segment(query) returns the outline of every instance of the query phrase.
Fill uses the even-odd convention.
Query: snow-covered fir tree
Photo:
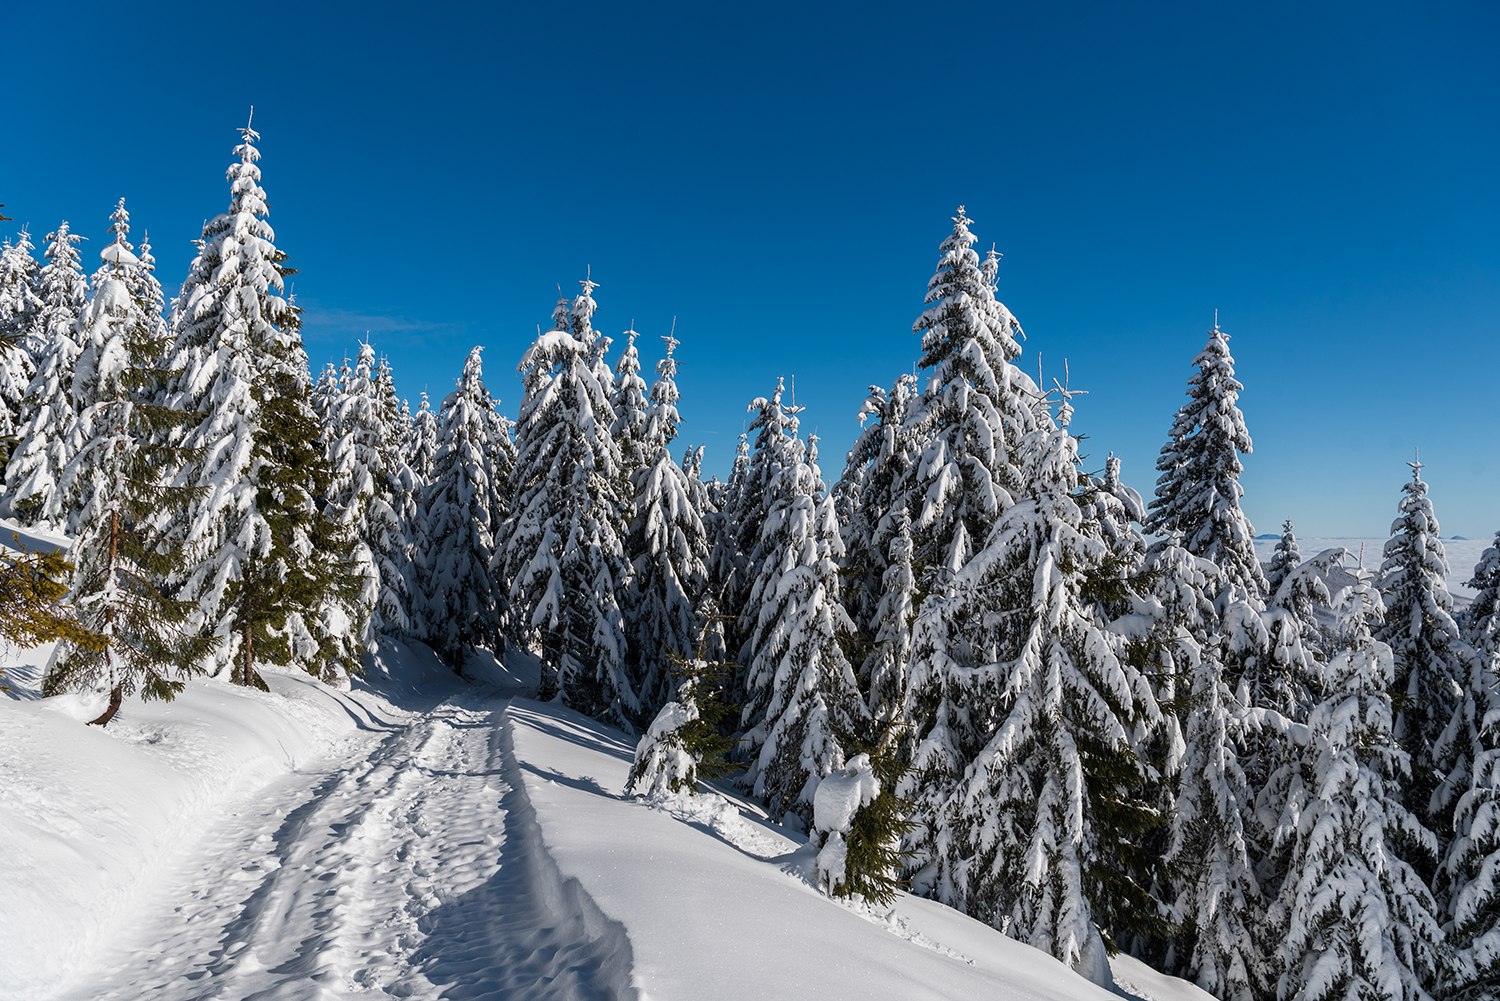
[[[740,549],[738,528],[734,520],[749,470],[750,454],[748,431],[740,435],[728,480],[722,485],[721,496],[713,498],[717,513],[704,521],[710,536],[709,591],[721,608],[731,612],[738,607],[737,595],[743,590],[748,554]]]
[[[201,630],[215,639],[214,666],[240,685],[265,685],[254,668],[257,660],[293,665],[335,680],[357,669],[363,625],[357,604],[362,582],[348,556],[354,540],[319,508],[330,484],[330,472],[310,398],[311,379],[300,335],[298,311],[284,296],[285,254],[275,246],[259,166],[258,135],[247,124],[227,175],[231,190],[230,209],[205,224],[200,249],[174,308],[172,368],[180,371],[167,402],[175,408],[207,415],[179,440],[205,456],[201,472],[179,477],[179,485],[199,487],[201,494],[175,528],[175,538],[192,549],[194,558],[177,583],[177,598],[195,602]]]
[[[863,731],[868,717],[853,670],[840,645],[839,636],[854,629],[841,601],[838,562],[843,553],[837,518],[816,463],[816,450],[793,438],[787,458],[766,491],[768,509],[757,548],[760,560],[745,607],[756,610],[746,646],[741,753],[751,761],[744,780],[762,800],[773,817],[782,817],[804,830],[813,822],[815,794],[820,781],[846,763],[839,734]]]
[[[24,524],[36,523],[62,472],[73,457],[73,431],[77,418],[72,396],[74,366],[80,352],[75,329],[87,300],[87,283],[81,270],[79,254],[74,245],[84,238],[70,232],[66,221],[53,233],[47,234],[46,264],[38,272],[38,294],[43,303],[35,316],[31,334],[36,372],[26,390],[18,439],[5,472],[5,493],[0,499],[0,513]]]
[[[610,398],[614,419],[610,430],[620,453],[623,473],[628,477],[655,460],[655,445],[646,441],[647,385],[640,375],[640,364],[635,342],[637,334],[632,328],[625,332],[626,344],[615,367]]]
[[[738,650],[741,663],[748,663],[751,642],[761,610],[750,594],[765,561],[763,528],[769,516],[773,487],[782,471],[805,460],[805,446],[798,436],[800,407],[782,402],[785,389],[784,379],[779,378],[771,398],[755,398],[746,409],[755,414],[746,433],[755,435],[755,450],[742,467],[736,459],[738,480],[731,479],[731,507],[726,507],[722,567],[729,574],[721,586],[722,607],[738,615],[729,636],[732,650]]]
[[[1287,575],[1300,563],[1302,558],[1294,531],[1292,522],[1288,519],[1284,522],[1282,535],[1273,552],[1272,557],[1265,571],[1268,595],[1274,595]]]
[[[43,304],[39,294],[38,267],[32,255],[33,247],[28,233],[23,228],[14,242],[7,240],[0,247],[0,346],[0,403],[0,438],[14,435],[22,423],[24,398],[35,371],[30,333]]]
[[[1430,859],[1438,853],[1437,839],[1403,803],[1401,784],[1410,777],[1410,757],[1397,742],[1389,690],[1395,677],[1390,647],[1372,638],[1365,622],[1380,615],[1379,596],[1361,579],[1352,598],[1359,607],[1352,644],[1329,663],[1325,696],[1312,710],[1296,759],[1288,765],[1289,777],[1275,777],[1288,791],[1275,828],[1285,878],[1268,918],[1268,940],[1281,942],[1278,997],[1286,1001],[1341,1001],[1348,998],[1426,1001],[1438,984],[1444,947],[1434,899],[1412,863],[1418,856]]]
[[[450,666],[461,668],[471,646],[485,646],[499,652],[502,601],[491,575],[491,562],[496,555],[494,514],[501,504],[494,495],[504,487],[495,481],[491,458],[494,403],[482,379],[481,348],[475,347],[468,355],[458,387],[443,400],[438,444],[424,498],[423,547],[418,553],[417,576],[423,622],[421,633]]]
[[[1154,500],[1150,503],[1145,528],[1154,535],[1181,531],[1186,548],[1195,555],[1211,559],[1223,569],[1227,579],[1253,596],[1264,594],[1268,587],[1253,548],[1254,529],[1239,505],[1243,492],[1238,479],[1243,470],[1239,455],[1252,452],[1252,442],[1236,400],[1244,385],[1236,380],[1227,338],[1216,322],[1206,346],[1193,361],[1198,370],[1189,380],[1189,402],[1179,409],[1157,464],[1160,475]]]
[[[1395,737],[1411,758],[1411,777],[1405,786],[1407,808],[1424,820],[1446,846],[1452,831],[1453,795],[1439,793],[1444,777],[1457,763],[1444,760],[1437,746],[1464,699],[1467,686],[1474,675],[1475,652],[1464,639],[1453,615],[1453,601],[1445,583],[1449,568],[1426,483],[1420,478],[1421,462],[1411,462],[1412,478],[1403,488],[1403,496],[1384,551],[1379,581],[1384,600],[1385,622],[1375,637],[1391,647],[1395,660],[1394,691],[1405,695],[1395,717]]]
[[[952,233],[941,243],[939,264],[928,284],[925,310],[912,327],[922,338],[921,366],[930,372],[920,397],[914,402],[908,422],[921,453],[903,489],[913,516],[918,560],[948,573],[957,572],[986,541],[999,516],[1028,485],[1016,452],[1034,425],[1033,408],[1040,395],[1029,378],[1010,362],[1020,355],[1021,326],[993,294],[998,255],[991,254],[981,267],[966,213],[960,205]]]
[[[633,492],[632,518],[625,544],[633,569],[625,610],[628,661],[644,714],[651,714],[672,698],[674,686],[670,671],[671,657],[687,658],[699,633],[699,605],[707,585],[707,536],[692,495],[689,477],[673,459],[669,448],[678,428],[675,350],[677,339],[667,336],[665,356],[660,363],[638,431],[617,435],[623,452],[627,443],[634,443],[644,453],[655,450],[631,476]],[[616,411],[616,428],[622,430],[621,411]]]
[[[882,580],[882,593],[871,623],[873,630],[873,651],[865,661],[863,672],[868,704],[876,714],[890,716],[899,710],[904,699],[907,670],[912,656],[912,627],[916,614],[919,595],[913,556],[914,550],[910,517],[903,507],[894,512],[894,531],[890,533],[886,568]]]
[[[366,652],[375,652],[380,634],[406,630],[407,609],[401,572],[392,561],[404,552],[404,539],[398,516],[391,506],[387,486],[387,430],[375,396],[374,373],[376,357],[372,346],[361,341],[355,365],[340,383],[333,401],[332,427],[344,432],[329,443],[331,476],[325,514],[347,529],[356,541],[352,556],[363,582],[360,605],[366,631],[360,639]]]
[[[1184,714],[1185,748],[1180,770],[1181,786],[1175,798],[1168,866],[1180,873],[1175,904],[1185,923],[1186,954],[1178,958],[1183,974],[1222,1001],[1249,1001],[1268,996],[1274,984],[1267,960],[1269,949],[1258,937],[1258,919],[1266,907],[1254,872],[1252,835],[1246,830],[1246,820],[1253,812],[1254,793],[1236,755],[1234,713],[1238,706],[1224,681],[1216,650],[1209,646],[1191,669],[1190,709]]]
[[[884,580],[888,569],[897,518],[907,511],[904,486],[917,457],[917,444],[906,423],[916,391],[916,378],[911,375],[900,375],[889,391],[872,385],[858,415],[862,429],[847,457],[845,472],[835,490],[851,507],[845,524],[847,599],[852,617],[860,628],[872,637],[878,630],[876,615],[884,596]],[[867,683],[874,665],[867,662],[859,668]]]
[[[98,345],[86,370],[96,402],[79,416],[87,438],[63,475],[59,493],[74,493],[81,501],[72,595],[82,625],[108,640],[102,649],[83,644],[61,644],[50,663],[42,688],[48,695],[98,685],[110,693],[109,708],[93,722],[105,726],[127,696],[138,690],[144,699],[171,699],[207,651],[208,640],[191,629],[192,604],[165,595],[166,578],[184,568],[184,553],[160,537],[163,513],[189,504],[195,490],[162,482],[162,471],[180,467],[186,458],[181,451],[154,444],[163,428],[190,421],[197,415],[152,404],[166,373],[157,366],[166,345],[151,317],[144,315],[126,280],[133,259],[118,240],[104,251],[108,267],[95,277],[95,293],[80,324]]]
[[[1471,688],[1469,702],[1456,717],[1453,737],[1465,741],[1475,758],[1467,770],[1467,784],[1454,806],[1454,836],[1436,882],[1439,893],[1447,902],[1444,914],[1453,960],[1443,986],[1443,996],[1453,1001],[1479,1001],[1500,996],[1500,681],[1490,662]]]
[[[1146,678],[1123,657],[1124,643],[1100,627],[1084,594],[1090,573],[1106,563],[1110,549],[1087,531],[1074,495],[1079,485],[1075,439],[1039,408],[1023,445],[1032,453],[1030,487],[1005,509],[983,549],[956,573],[945,594],[928,597],[916,622],[906,716],[916,725],[920,742],[902,794],[916,802],[918,865],[915,886],[1087,973],[1101,978],[1105,954],[1094,924],[1161,922],[1161,907],[1129,879],[1118,853],[1126,831],[1149,825],[1156,812],[1133,794],[1146,776],[1134,749],[1138,728],[1160,725],[1160,711]]]
[[[560,689],[564,703],[589,715],[631,728],[643,712],[628,673],[622,602],[630,571],[623,544],[628,504],[619,451],[610,432],[615,419],[610,402],[609,370],[600,359],[599,337],[592,327],[594,282],[586,279],[566,315],[566,325],[541,333],[519,363],[525,389],[516,430],[517,461],[512,479],[514,498],[503,551],[496,558],[510,584],[509,629],[522,645],[540,653],[544,665],[543,694]]]

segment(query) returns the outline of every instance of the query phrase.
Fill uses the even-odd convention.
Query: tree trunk
[[[88,725],[98,725],[104,728],[121,707],[123,699],[123,683],[115,685],[111,692],[110,700],[107,709],[98,717],[89,721]]]

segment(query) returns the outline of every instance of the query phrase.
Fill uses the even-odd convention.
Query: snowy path
[[[185,849],[129,935],[58,997],[74,1001],[109,998],[197,999],[480,998],[575,999],[633,998],[631,946],[622,926],[604,916],[575,880],[563,878],[544,846],[514,753],[506,702],[471,699],[447,701],[434,710],[351,736],[322,769],[308,769],[280,780],[231,811],[206,839]]]

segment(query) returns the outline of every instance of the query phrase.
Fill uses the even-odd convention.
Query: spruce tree
[[[640,365],[635,343],[637,334],[633,328],[625,332],[627,340],[614,372],[611,394],[611,407],[615,417],[610,431],[621,455],[622,471],[629,479],[635,472],[655,460],[655,446],[646,439],[647,385],[639,374]],[[675,427],[670,437],[675,437]]]
[[[1268,948],[1258,937],[1260,916],[1266,908],[1253,867],[1254,842],[1245,820],[1253,814],[1254,793],[1235,751],[1236,722],[1233,715],[1238,707],[1224,680],[1216,649],[1204,650],[1192,670],[1189,709],[1185,716],[1185,752],[1180,770],[1181,782],[1172,816],[1172,840],[1166,861],[1178,874],[1175,904],[1185,923],[1186,954],[1179,959],[1183,974],[1222,1001],[1253,1001],[1270,993],[1273,978],[1267,962]]]
[[[643,712],[629,676],[621,599],[628,584],[629,567],[623,545],[628,485],[622,474],[622,458],[610,432],[615,420],[609,397],[609,370],[602,364],[600,339],[591,324],[595,283],[586,279],[566,314],[566,326],[544,331],[524,354],[519,366],[525,391],[516,428],[517,457],[513,475],[514,505],[505,530],[505,546],[496,559],[510,585],[509,629],[519,642],[540,654],[544,665],[543,696],[559,690],[567,706],[631,730]]]
[[[30,333],[43,304],[39,294],[38,267],[32,255],[33,246],[27,233],[23,228],[13,245],[8,239],[0,249],[0,346],[0,421],[0,438],[12,438],[21,426],[23,415],[23,401],[35,372]]]
[[[72,399],[73,370],[81,349],[74,336],[78,319],[87,301],[87,285],[74,244],[84,239],[70,232],[66,221],[53,233],[47,234],[46,263],[38,273],[38,294],[42,301],[31,331],[36,369],[22,405],[22,422],[17,432],[19,442],[12,452],[5,474],[5,495],[0,500],[0,513],[26,524],[36,523],[63,470],[72,459],[72,431],[78,418]]]
[[[1267,595],[1274,596],[1289,573],[1300,563],[1302,558],[1294,532],[1292,523],[1289,519],[1284,522],[1282,535],[1275,548],[1269,565],[1266,569]]]
[[[1189,380],[1189,402],[1178,410],[1167,442],[1156,465],[1161,475],[1144,527],[1155,535],[1181,531],[1186,548],[1195,555],[1213,560],[1223,569],[1228,580],[1256,597],[1265,593],[1268,586],[1253,549],[1254,528],[1240,507],[1242,462],[1238,456],[1252,452],[1252,442],[1236,400],[1244,385],[1236,380],[1227,337],[1216,322],[1206,346],[1193,361],[1198,370]]]
[[[334,425],[344,433],[331,442],[329,452],[331,478],[325,514],[349,532],[355,541],[352,557],[363,583],[359,603],[365,629],[360,641],[366,653],[375,653],[381,633],[405,629],[405,608],[401,603],[387,601],[387,584],[391,572],[377,561],[375,546],[377,539],[391,548],[390,533],[400,534],[399,523],[384,494],[385,479],[386,429],[377,408],[373,378],[376,361],[372,346],[361,341],[355,367],[340,381],[334,401]]]
[[[1087,531],[1074,495],[1080,486],[1075,439],[1040,409],[1022,446],[1030,453],[1029,488],[1005,509],[983,549],[958,571],[944,594],[929,596],[917,618],[905,715],[918,727],[914,767],[900,791],[916,803],[918,865],[915,886],[1074,967],[1099,972],[1105,956],[1094,923],[1109,928],[1165,926],[1165,908],[1133,879],[1129,838],[1161,821],[1156,810],[1137,795],[1147,776],[1133,746],[1137,729],[1159,726],[1162,716],[1147,681],[1127,658],[1122,640],[1101,627],[1086,592],[1098,587],[1100,569],[1107,578],[1108,546]]]
[[[1399,695],[1393,733],[1411,759],[1411,780],[1404,784],[1406,808],[1424,820],[1446,846],[1451,835],[1454,797],[1439,787],[1457,762],[1443,759],[1459,749],[1449,744],[1440,749],[1441,737],[1465,698],[1465,691],[1475,671],[1475,652],[1465,641],[1453,616],[1453,601],[1445,582],[1449,568],[1439,534],[1439,526],[1420,471],[1422,464],[1412,461],[1412,480],[1405,485],[1391,536],[1385,546],[1380,581],[1385,607],[1385,624],[1375,633],[1377,639],[1389,645],[1396,661],[1393,692]]]
[[[624,544],[633,569],[626,607],[627,653],[645,716],[673,698],[672,658],[685,658],[692,650],[698,630],[699,605],[707,585],[707,536],[693,498],[689,477],[671,457],[670,446],[678,427],[675,349],[677,340],[668,335],[665,356],[659,364],[638,432],[617,437],[617,441],[637,443],[643,452],[654,450],[648,462],[631,476],[634,497],[631,524]],[[619,410],[615,427],[622,427]]]
[[[1281,941],[1278,995],[1284,1001],[1330,1001],[1355,997],[1426,1001],[1435,987],[1443,958],[1442,936],[1432,895],[1412,864],[1419,858],[1431,859],[1438,850],[1436,838],[1402,802],[1401,784],[1410,777],[1410,757],[1397,743],[1389,689],[1394,679],[1391,651],[1359,623],[1351,646],[1337,655],[1328,667],[1327,695],[1313,708],[1297,758],[1288,766],[1292,778],[1276,780],[1289,791],[1275,829],[1286,877],[1268,917],[1270,941]],[[1380,598],[1361,582],[1356,600],[1378,619]]]
[[[772,815],[805,831],[813,821],[815,793],[821,780],[846,764],[839,733],[865,730],[869,714],[860,697],[857,681],[838,638],[854,628],[842,605],[837,560],[844,555],[832,499],[827,497],[813,448],[804,455],[801,441],[793,439],[788,463],[779,469],[767,492],[768,510],[758,544],[758,573],[750,589],[747,607],[756,610],[747,646],[741,749],[752,761],[744,778]]]
[[[880,629],[875,620],[884,597],[884,580],[888,570],[897,520],[906,510],[905,485],[918,458],[918,444],[906,424],[916,392],[914,375],[900,375],[889,391],[873,385],[858,415],[862,429],[847,457],[845,474],[835,490],[851,503],[844,534],[848,551],[846,561],[847,597],[852,618],[871,637]],[[868,685],[874,666],[867,658],[860,670]]]
[[[201,489],[164,484],[161,472],[179,469],[197,457],[158,444],[163,429],[201,417],[152,403],[167,374],[157,366],[167,344],[128,287],[127,274],[139,265],[124,247],[123,233],[117,239],[105,252],[108,267],[95,277],[95,293],[80,324],[91,334],[93,357],[79,371],[94,382],[88,392],[98,400],[79,417],[87,438],[65,473],[59,492],[75,493],[81,503],[72,593],[82,626],[106,639],[102,649],[91,643],[65,643],[52,658],[42,690],[49,695],[102,683],[111,695],[108,709],[92,723],[106,726],[125,698],[138,689],[144,699],[171,699],[183,686],[182,678],[195,672],[209,644],[190,627],[193,604],[166,596],[166,578],[184,568],[183,551],[160,537],[170,511],[185,507]]]
[[[496,553],[493,516],[498,504],[494,496],[498,489],[490,459],[493,401],[483,381],[479,346],[469,352],[457,389],[443,400],[439,441],[424,502],[427,546],[418,567],[428,641],[450,666],[460,670],[471,646],[486,646],[498,652],[501,608],[490,565]]]
[[[950,573],[958,571],[985,542],[999,517],[1028,486],[1016,452],[1034,425],[1033,407],[1040,394],[1030,379],[1010,363],[1022,353],[1017,339],[1023,336],[1019,323],[995,297],[994,286],[998,256],[992,253],[981,267],[966,213],[960,205],[952,233],[940,245],[941,256],[924,300],[929,305],[912,327],[922,338],[921,366],[930,373],[908,420],[921,456],[903,487],[913,517],[918,561]]]
[[[354,544],[348,532],[320,511],[332,477],[311,402],[311,382],[297,308],[281,295],[289,269],[268,222],[254,129],[246,126],[227,174],[231,189],[230,209],[206,223],[199,250],[174,310],[172,367],[186,369],[174,379],[169,406],[207,414],[180,439],[187,448],[203,450],[202,472],[179,475],[179,485],[199,487],[201,494],[178,524],[173,537],[191,548],[195,557],[177,582],[177,598],[196,603],[200,630],[215,638],[214,661],[237,684],[265,687],[255,667],[258,660],[295,666],[333,680],[357,669],[362,628],[357,603],[362,582],[348,556]]]

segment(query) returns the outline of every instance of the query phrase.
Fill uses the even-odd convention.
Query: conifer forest
[[[273,231],[256,131],[247,124],[229,158],[227,208],[204,223],[187,275],[162,276],[127,199],[44,233],[12,232],[0,253],[0,429],[7,443],[0,511],[7,527],[68,541],[55,551],[7,543],[0,625],[12,649],[52,644],[37,677],[41,696],[94,707],[67,725],[101,740],[136,708],[205,690],[272,703],[287,676],[340,694],[371,683],[393,651],[429,650],[453,683],[483,684],[483,664],[532,673],[514,705],[622,743],[630,775],[610,796],[713,830],[741,830],[750,814],[805,854],[809,892],[877,916],[909,897],[954,910],[1101,986],[1120,956],[1223,1001],[1491,1001],[1500,996],[1500,532],[1472,573],[1473,601],[1458,601],[1419,455],[1390,483],[1391,532],[1382,552],[1304,551],[1289,520],[1269,562],[1258,557],[1239,479],[1253,440],[1241,411],[1230,335],[1215,321],[1196,357],[1180,359],[1185,391],[1155,463],[1132,488],[1104,433],[1083,448],[1072,427],[1078,389],[1024,372],[1022,324],[998,298],[1003,266],[963,207],[932,221],[932,273],[910,275],[919,368],[869,388],[847,456],[822,451],[784,381],[752,400],[727,479],[704,475],[704,451],[679,439],[678,357],[693,336],[606,335],[594,323],[605,260],[567,286],[519,358],[474,346],[448,392],[404,400],[380,344],[361,340],[344,363],[311,371],[285,249]],[[506,793],[505,852],[521,850],[520,816],[556,848],[546,794]],[[428,952],[358,982],[394,996],[443,967]],[[571,994],[478,992],[479,965],[446,981],[453,997],[634,996],[640,985]],[[517,369],[525,394],[509,408],[486,389],[485,370]],[[476,701],[441,709],[490,734]],[[512,761],[525,740],[496,736],[493,753]],[[614,932],[592,930],[577,940],[604,951]],[[434,763],[422,783],[458,782]],[[416,916],[413,942],[442,923]],[[460,867],[433,854],[431,872]]]

